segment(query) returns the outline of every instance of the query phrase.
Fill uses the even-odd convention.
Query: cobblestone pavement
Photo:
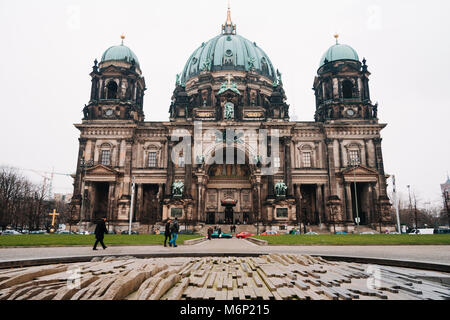
[[[190,300],[380,300],[421,300],[425,299],[440,300],[450,300],[450,286],[434,279],[448,279],[448,274],[410,270],[405,270],[401,268],[341,262],[330,262],[319,257],[291,254],[273,254],[254,257],[149,258],[144,260],[131,257],[96,257],[88,262],[0,270],[0,300]]]
[[[80,256],[122,255],[145,254],[161,254],[180,253],[184,254],[195,253],[249,253],[266,254],[275,253],[298,254],[306,254],[330,256],[362,257],[371,258],[412,261],[450,265],[450,246],[415,246],[259,246],[248,241],[247,240],[231,239],[216,239],[189,246],[185,245],[174,248],[159,246],[111,246],[104,250],[93,251],[91,247],[50,247],[28,248],[6,248],[0,249],[0,262],[5,261]]]

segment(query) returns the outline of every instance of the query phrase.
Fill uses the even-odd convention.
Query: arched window
[[[117,86],[116,82],[112,80],[113,81],[109,81],[107,85],[107,99],[117,99],[118,86]]]
[[[346,80],[342,82],[342,86],[343,98],[346,99],[351,99],[353,96],[353,84],[350,80]]]

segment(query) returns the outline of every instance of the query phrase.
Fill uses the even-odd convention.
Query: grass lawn
[[[351,234],[345,235],[282,235],[254,236],[256,238],[268,241],[269,245],[450,245],[450,234],[438,235],[392,235],[386,234],[364,235]]]
[[[41,246],[49,247],[50,246],[92,246],[95,241],[95,235],[6,235],[4,236],[0,236],[0,247]],[[107,246],[112,245],[162,245],[164,242],[164,235],[105,235],[105,239],[104,241]],[[177,244],[183,244],[185,240],[200,238],[205,236],[199,235],[178,235]]]

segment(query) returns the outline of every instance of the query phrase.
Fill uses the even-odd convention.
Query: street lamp
[[[409,215],[411,221],[412,209],[411,197],[410,190],[410,185],[407,185],[409,196]]]
[[[354,168],[353,172],[354,176],[354,189],[355,203],[356,215],[357,231],[358,235],[360,233],[359,230],[359,226],[360,222],[359,213],[358,202],[357,195],[356,176],[356,167],[360,166],[359,165],[359,159],[356,158],[352,158],[350,162],[350,166]]]

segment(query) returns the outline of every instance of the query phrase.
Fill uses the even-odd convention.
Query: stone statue
[[[373,118],[375,118],[376,120],[377,117],[378,103],[376,103],[373,108]]]
[[[279,85],[282,85],[282,74],[277,68],[276,74],[277,72],[277,81]]]
[[[181,197],[183,195],[184,189],[184,183],[180,181],[175,181],[172,185],[172,192],[173,196],[177,197]]]
[[[231,104],[227,103],[225,106],[225,120],[233,120],[234,118],[234,106]]]
[[[250,57],[248,60],[248,68],[251,72],[252,71],[255,69],[255,65],[256,59],[255,57]]]
[[[84,119],[86,119],[86,121],[89,117],[89,109],[87,105],[85,105],[85,107],[83,109]]]
[[[201,70],[202,71],[209,71],[211,66],[211,59],[209,58],[207,58],[202,65]]]
[[[281,197],[286,196],[286,192],[288,188],[284,182],[280,181],[275,185],[275,192],[277,197]]]

